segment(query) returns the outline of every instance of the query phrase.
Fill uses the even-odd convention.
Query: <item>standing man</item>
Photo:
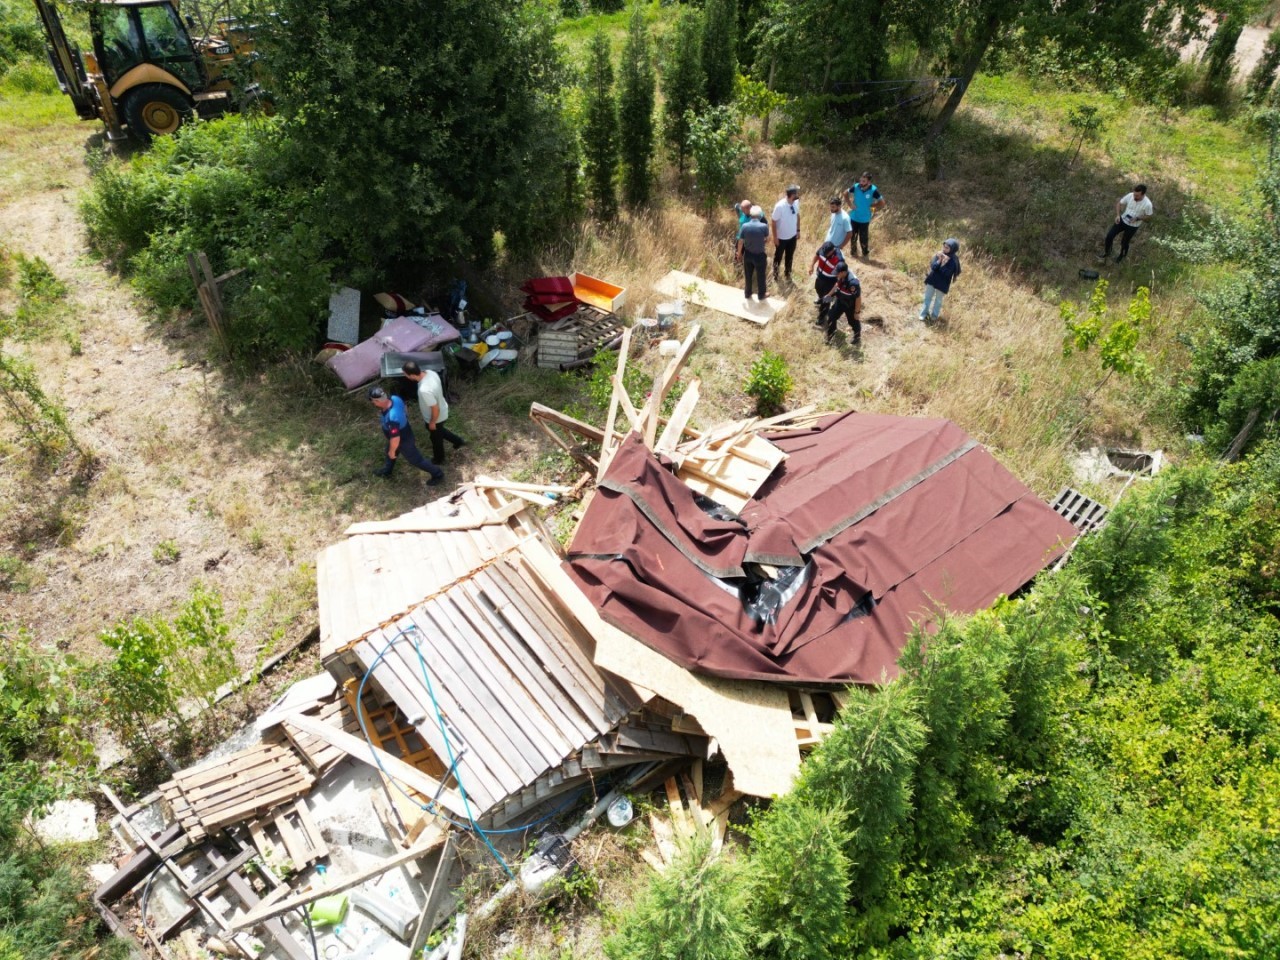
[[[420,411],[429,431],[432,447],[432,460],[438,467],[445,463],[444,442],[449,441],[456,450],[467,442],[444,426],[449,410],[441,378],[434,370],[423,371],[416,361],[409,360],[404,363],[402,369],[404,377],[417,383],[417,397]]]
[[[833,244],[841,250],[850,242],[852,229],[849,215],[843,209],[841,197],[835,196],[830,201],[831,217],[828,231],[825,240]]]
[[[869,258],[869,227],[876,211],[887,207],[887,202],[873,182],[871,172],[863,172],[859,178],[846,192],[850,199],[851,210],[849,215],[854,237],[849,251],[856,256],[860,241],[863,259]]]
[[[855,348],[861,347],[861,324],[860,319],[862,310],[861,287],[858,279],[849,268],[848,264],[842,261],[838,266],[835,284],[827,296],[834,301],[825,318],[825,343],[832,344],[836,327],[841,314],[847,318],[853,334],[852,343]]]
[[[845,262],[838,246],[827,240],[815,253],[808,270],[808,275],[812,275],[817,267],[817,276],[815,280],[815,298],[814,303],[818,308],[817,324],[821,325],[825,324],[829,303],[827,296],[835,285],[838,267]]]
[[[753,274],[757,285],[759,302],[764,302],[766,298],[766,275],[767,260],[766,245],[770,235],[770,228],[763,221],[764,213],[760,206],[752,206],[750,212],[750,220],[743,225],[739,232],[737,256],[743,261],[745,282],[744,297],[749,302],[752,296]]]
[[[405,405],[401,397],[388,397],[384,389],[375,386],[368,391],[368,397],[380,412],[381,426],[387,441],[384,467],[373,472],[378,476],[391,477],[396,462],[401,456],[415,466],[431,475],[428,486],[438,485],[443,479],[443,471],[425,459],[416,447],[412,430],[409,423]]]
[[[1146,184],[1139,183],[1134,186],[1131,192],[1119,199],[1116,204],[1116,217],[1113,225],[1106,235],[1104,252],[1098,255],[1097,260],[1104,263],[1111,253],[1114,240],[1118,235],[1122,235],[1120,251],[1115,260],[1116,264],[1122,262],[1128,254],[1131,241],[1143,223],[1153,216],[1153,205],[1147,194]]]
[[[925,278],[923,303],[919,313],[919,319],[923,321],[935,321],[939,319],[944,298],[949,293],[950,285],[961,273],[961,263],[958,255],[959,241],[954,238],[948,238],[943,242],[941,250],[932,257]]]
[[[799,204],[800,190],[798,185],[792,184],[786,188],[785,196],[776,203],[772,212],[771,223],[772,237],[775,247],[772,270],[774,283],[779,281],[779,263],[785,260],[785,278],[790,282],[792,278],[792,268],[800,224]]]

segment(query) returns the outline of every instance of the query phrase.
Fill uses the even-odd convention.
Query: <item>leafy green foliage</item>
[[[683,173],[688,152],[690,118],[700,110],[705,98],[705,75],[702,68],[701,45],[701,13],[687,6],[680,14],[673,31],[674,36],[669,47],[670,56],[665,65],[663,77],[663,133],[669,148],[675,155],[678,169]]]
[[[643,893],[631,911],[624,915],[615,934],[606,941],[604,954],[612,960],[738,960],[747,955],[748,936],[745,919],[745,892],[726,860],[711,856],[708,836],[702,835],[687,841],[665,874],[658,876]]]
[[[22,429],[22,435],[44,456],[55,457],[69,449],[75,451],[84,462],[90,455],[78,442],[71,429],[65,410],[42,390],[34,365],[26,360],[0,349],[0,398]]]
[[[235,677],[234,646],[219,597],[198,585],[189,601],[171,621],[159,616],[137,618],[117,625],[100,636],[101,642],[115,654],[101,669],[104,696],[110,707],[109,716],[118,733],[129,742],[137,745],[152,744],[151,727],[160,720],[180,730],[186,726],[180,703],[187,698],[206,707],[212,704],[217,689]]]
[[[1115,318],[1108,323],[1107,280],[1098,280],[1086,309],[1082,312],[1073,304],[1064,301],[1059,308],[1067,331],[1064,340],[1064,356],[1086,351],[1097,343],[1101,365],[1105,371],[1102,384],[1114,373],[1130,376],[1144,377],[1148,370],[1146,359],[1137,349],[1142,332],[1151,325],[1150,291],[1146,286],[1138,288],[1123,317]]]
[[[313,196],[283,168],[288,147],[278,118],[233,116],[215,122],[187,125],[175,137],[157,138],[148,151],[134,156],[127,164],[100,161],[82,211],[91,241],[101,253],[119,263],[142,291],[163,308],[194,308],[196,300],[185,257],[199,249],[208,253],[216,273],[242,267],[246,271],[223,288],[232,348],[240,357],[260,362],[284,352],[310,350],[320,333],[331,268],[324,235],[317,229]]]
[[[793,381],[785,360],[781,355],[766,351],[753,362],[743,387],[744,393],[755,399],[758,413],[767,416],[780,411],[793,386]]]
[[[563,117],[559,92],[569,84],[554,37],[556,11],[547,3],[518,3],[498,9],[483,0],[443,0],[428,4],[397,5],[361,0],[272,0],[261,5],[260,47],[289,148],[284,165],[290,179],[307,190],[306,217],[357,279],[398,264],[452,265],[459,258],[489,256],[499,229],[511,250],[526,251],[561,216]]]
[[[7,75],[7,69],[27,58],[42,58],[44,54],[43,35],[38,17],[33,14],[30,3],[19,0],[0,0],[0,76]]]
[[[620,150],[623,166],[624,195],[629,203],[638,204],[648,203],[650,194],[655,133],[654,120],[656,85],[648,29],[642,8],[637,3],[633,10],[624,47],[620,76],[619,110],[620,124]]]
[[[689,150],[694,160],[697,186],[704,206],[710,209],[733,193],[736,177],[743,172],[747,148],[741,137],[741,119],[735,106],[720,106],[705,109],[695,116],[691,114],[687,118]]]
[[[598,32],[591,37],[584,86],[583,154],[589,195],[599,218],[607,220],[615,217],[617,205],[615,182],[619,152],[618,106],[613,88],[614,80],[609,39],[603,32]]]
[[[853,841],[843,823],[843,815],[783,797],[774,805],[752,831],[753,845],[746,879],[755,955],[780,960],[836,960],[841,957],[851,865],[845,851]],[[822,877],[824,882],[814,885],[814,877]]]
[[[708,103],[713,106],[729,105],[733,99],[738,66],[736,51],[737,43],[736,39],[738,6],[736,0],[707,0],[704,10],[701,58],[706,80],[705,92]]]
[[[1275,27],[1268,36],[1262,53],[1247,80],[1248,97],[1255,103],[1263,103],[1270,93],[1276,78],[1277,71],[1280,67],[1280,27]]]

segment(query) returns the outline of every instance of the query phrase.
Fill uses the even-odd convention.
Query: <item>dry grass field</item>
[[[978,438],[1043,497],[1073,482],[1072,454],[1093,444],[1180,447],[1163,416],[1165,389],[1185,362],[1176,333],[1194,321],[1195,297],[1204,278],[1152,241],[1181,230],[1210,206],[1238,206],[1254,149],[1248,129],[1203,115],[1164,117],[1122,101],[1094,96],[1106,117],[1104,136],[1072,162],[1064,114],[1086,95],[1046,91],[1009,78],[981,78],[948,136],[946,178],[927,183],[917,145],[888,136],[835,151],[753,144],[736,192],[769,208],[790,180],[803,186],[802,238],[789,310],[763,328],[722,315],[690,310],[704,332],[684,376],[702,378],[697,426],[751,412],[741,386],[752,361],[767,349],[785,357],[795,382],[790,404],[950,418]],[[302,360],[246,374],[210,359],[208,337],[199,317],[158,317],[88,252],[75,207],[100,138],[58,98],[32,95],[0,121],[0,238],[7,255],[41,256],[70,291],[43,333],[4,347],[35,362],[44,390],[66,408],[75,435],[95,456],[89,471],[33,458],[10,419],[0,429],[0,542],[3,621],[91,656],[98,653],[97,633],[123,617],[173,611],[200,581],[218,590],[232,613],[245,662],[308,630],[315,621],[312,557],[350,522],[402,513],[435,492],[404,470],[389,483],[375,480],[381,441],[369,404],[341,394],[324,375]],[[665,174],[652,208],[626,211],[614,225],[588,224],[528,262],[503,261],[484,294],[504,313],[518,312],[518,284],[527,276],[582,270],[626,285],[629,316],[652,315],[656,280],[673,268],[736,284],[728,204],[706,212]],[[1135,176],[1149,181],[1159,218],[1123,268],[1108,266],[1113,306],[1122,310],[1138,284],[1152,286],[1155,319],[1140,344],[1154,370],[1148,382],[1107,381],[1095,355],[1063,356],[1059,300],[1088,298],[1092,285],[1079,279],[1110,220],[1110,207]],[[550,480],[567,467],[526,418],[531,400],[562,406],[581,401],[582,379],[526,368],[463,385],[452,425],[472,443],[447,465],[453,481],[481,472]],[[854,262],[865,290],[865,350],[856,356],[842,337],[833,349],[822,344],[804,271],[827,226],[826,198],[869,167],[891,205],[872,227],[873,260]],[[915,320],[927,258],[947,235],[961,239],[964,270],[937,326]],[[0,309],[14,311],[17,293],[11,268]],[[663,363],[652,349],[633,361],[655,372]]]

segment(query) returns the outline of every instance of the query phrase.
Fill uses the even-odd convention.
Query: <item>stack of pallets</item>
[[[562,364],[592,357],[607,344],[621,336],[624,327],[618,317],[612,313],[588,304],[582,304],[574,313],[554,323],[542,327],[538,334],[537,365],[544,368],[557,368]]]
[[[315,775],[292,747],[277,737],[198,768],[181,772],[159,788],[171,819],[180,822],[191,841],[197,842],[227,826],[258,816],[280,804],[294,800],[310,791],[315,782]]]

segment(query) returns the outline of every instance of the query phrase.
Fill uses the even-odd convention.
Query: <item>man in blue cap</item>
[[[390,477],[396,462],[401,456],[413,465],[432,475],[427,486],[439,485],[444,479],[443,471],[422,456],[421,452],[417,449],[404,402],[400,397],[387,395],[383,388],[375,386],[368,391],[368,397],[379,411],[382,431],[387,440],[384,467],[373,472],[378,476]]]

